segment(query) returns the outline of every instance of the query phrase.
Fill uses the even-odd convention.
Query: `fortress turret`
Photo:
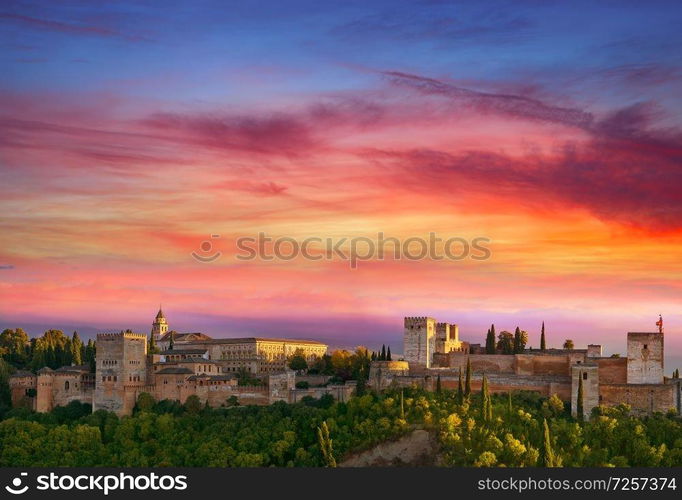
[[[436,323],[435,319],[427,317],[404,317],[404,359],[409,362],[427,367],[431,366],[433,354],[436,350]]]

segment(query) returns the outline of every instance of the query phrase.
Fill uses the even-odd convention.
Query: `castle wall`
[[[29,396],[29,391],[37,391],[37,378],[34,374],[20,377],[15,376],[9,378],[9,383],[11,399],[11,403],[13,407],[17,407],[22,406],[34,410],[36,406],[36,397]]]
[[[410,364],[406,361],[375,361],[370,363],[370,367],[368,385],[376,390],[382,390],[392,385],[396,377],[407,376],[410,372]]]
[[[625,384],[627,381],[627,358],[599,358],[595,360],[599,367],[599,375],[600,383],[607,384]]]
[[[55,372],[53,376],[52,395],[52,407],[68,405],[70,402],[75,401],[92,404],[94,391],[91,385],[83,382],[83,374],[78,372]]]
[[[651,412],[666,412],[671,409],[678,409],[678,387],[673,384],[602,384],[600,387],[600,394],[601,404],[607,406],[612,406],[625,403],[631,406],[634,413],[645,414]]]
[[[631,384],[658,384],[663,383],[664,375],[664,362],[663,358],[664,346],[664,340],[663,333],[657,332],[628,332],[627,337],[627,351],[628,355],[627,370],[627,382]]]

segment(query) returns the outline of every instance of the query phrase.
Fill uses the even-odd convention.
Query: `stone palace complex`
[[[327,346],[315,341],[252,337],[248,338],[215,339],[201,333],[179,333],[169,330],[165,315],[160,309],[152,325],[151,335],[155,344],[155,352],[149,353],[147,334],[128,332],[97,334],[95,374],[86,366],[68,366],[57,369],[43,368],[35,374],[21,370],[10,377],[13,404],[25,404],[41,413],[76,400],[92,403],[93,411],[102,409],[125,415],[131,413],[140,394],[146,391],[157,400],[169,399],[184,402],[193,394],[209,406],[222,406],[233,396],[242,404],[267,404],[277,401],[294,402],[305,396],[319,397],[327,393],[344,401],[354,392],[355,382],[350,380],[341,385],[322,385],[306,388],[296,388],[296,374],[287,367],[288,359],[297,352],[311,362],[327,353]],[[462,371],[470,364],[472,389],[479,390],[484,376],[488,377],[490,392],[533,391],[545,396],[557,395],[570,403],[575,413],[579,384],[583,387],[584,411],[589,413],[595,406],[627,403],[638,413],[675,410],[680,414],[682,397],[681,380],[664,376],[664,337],[661,319],[658,332],[628,332],[627,337],[627,356],[603,357],[601,345],[589,344],[586,349],[563,349],[525,350],[515,354],[487,354],[481,346],[460,340],[458,325],[437,322],[430,317],[406,317],[403,331],[404,355],[402,360],[371,362],[368,385],[376,390],[392,387],[419,386],[433,391],[438,379],[444,388],[456,388]],[[261,385],[247,386],[238,385],[238,375],[245,373],[262,381]]]
[[[36,411],[43,412],[75,400],[91,403],[94,411],[104,409],[122,415],[130,414],[139,395],[145,391],[158,400],[169,399],[184,402],[191,395],[197,395],[202,402],[218,407],[234,395],[241,404],[268,404],[278,400],[295,401],[307,395],[317,397],[328,392],[341,401],[349,396],[354,384],[295,389],[295,373],[286,367],[287,360],[295,353],[301,354],[310,362],[326,353],[327,345],[315,341],[252,337],[244,338],[214,339],[202,333],[179,333],[168,330],[168,322],[160,309],[153,323],[151,334],[158,349],[156,353],[148,353],[148,338],[146,334],[127,332],[98,334],[96,340],[96,368],[93,374],[87,366],[67,366],[54,370],[44,367],[35,374],[21,370],[11,376],[10,382],[13,404],[26,403]],[[253,386],[238,385],[239,372],[245,372],[254,378],[262,379],[265,384]]]
[[[584,409],[587,415],[597,405],[611,406],[626,402],[638,413],[674,410],[681,412],[681,380],[664,377],[664,336],[661,319],[659,332],[628,332],[627,337],[627,357],[603,357],[601,345],[590,344],[586,349],[564,349],[526,350],[518,354],[486,354],[479,344],[470,344],[460,340],[457,325],[437,322],[430,317],[405,317],[404,322],[404,359],[399,361],[381,361],[373,363],[370,375],[370,385],[377,389],[393,386],[409,386],[415,384],[432,390],[440,377],[442,388],[457,388],[460,373],[470,361],[472,373],[472,389],[480,389],[483,376],[487,377],[491,392],[505,392],[517,390],[535,391],[545,396],[556,394],[565,401],[570,401],[575,415],[579,379],[583,379]]]

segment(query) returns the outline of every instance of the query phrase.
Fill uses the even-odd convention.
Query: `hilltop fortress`
[[[181,333],[170,331],[164,314],[160,309],[152,324],[151,337],[155,352],[149,352],[148,335],[129,331],[97,334],[95,373],[87,366],[65,366],[55,370],[45,367],[34,373],[19,370],[9,380],[13,405],[25,405],[39,412],[46,412],[75,400],[91,403],[94,411],[101,409],[124,415],[131,414],[140,393],[150,393],[157,401],[166,399],[184,402],[195,394],[203,404],[222,406],[233,397],[242,404],[269,404],[276,401],[295,402],[306,396],[319,397],[327,393],[342,401],[348,400],[355,388],[355,382],[306,388],[296,388],[296,374],[287,368],[287,361],[295,353],[301,354],[310,362],[327,353],[327,345],[315,341],[255,337],[226,339],[214,339],[199,332]],[[439,379],[442,388],[456,389],[460,375],[470,363],[472,390],[480,390],[483,376],[488,377],[490,392],[532,391],[548,397],[555,394],[570,404],[575,415],[579,385],[583,387],[584,410],[587,414],[598,405],[612,406],[627,402],[637,414],[674,410],[680,414],[682,409],[682,380],[664,376],[664,336],[661,320],[658,332],[628,332],[627,337],[627,357],[603,357],[601,345],[591,344],[584,349],[527,349],[515,354],[487,354],[482,346],[460,340],[458,326],[426,317],[405,317],[403,330],[404,354],[403,360],[371,362],[368,385],[375,389],[417,386],[433,391]],[[250,386],[238,385],[239,375],[245,373],[261,380],[263,384]]]
[[[459,339],[458,325],[438,322],[430,317],[405,317],[404,322],[404,359],[399,361],[378,361],[372,363],[369,385],[378,390],[391,386],[406,386],[416,385],[433,390],[439,377],[443,388],[457,389],[460,370],[464,371],[470,361],[472,372],[472,390],[479,390],[484,373],[488,379],[491,392],[505,392],[517,390],[535,391],[545,396],[557,394],[562,400],[570,402],[575,415],[579,380],[583,381],[584,405],[586,415],[597,405],[611,406],[626,402],[638,413],[664,412],[673,409],[680,414],[682,397],[681,380],[664,377],[664,335],[662,327],[656,332],[628,332],[627,337],[627,357],[603,357],[601,345],[591,344],[585,349],[564,349],[526,350],[518,354],[488,354],[477,344],[470,344]]]
[[[213,406],[222,406],[233,396],[242,404],[267,404],[277,401],[294,402],[306,396],[319,397],[324,394],[330,394],[342,401],[348,398],[354,387],[354,383],[299,389],[295,388],[295,373],[287,368],[287,360],[295,353],[301,354],[310,362],[327,353],[327,345],[316,341],[253,337],[245,338],[214,339],[202,333],[179,333],[168,330],[168,322],[160,309],[152,325],[151,336],[156,346],[156,352],[148,352],[148,335],[129,331],[98,334],[96,340],[96,368],[93,374],[88,366],[66,366],[53,370],[46,367],[39,370],[37,374],[20,370],[11,376],[9,381],[13,405],[24,404],[39,412],[46,412],[75,400],[91,403],[94,411],[101,409],[124,415],[131,414],[139,395],[144,392],[151,394],[157,401],[167,399],[185,402],[190,395],[197,395],[201,402]],[[245,386],[238,384],[238,376],[241,372],[264,381],[263,385]]]

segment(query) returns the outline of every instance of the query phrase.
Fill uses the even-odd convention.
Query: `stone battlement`
[[[119,332],[117,333],[97,333],[97,340],[113,340],[123,338],[129,338],[148,339],[146,334],[130,332]]]

